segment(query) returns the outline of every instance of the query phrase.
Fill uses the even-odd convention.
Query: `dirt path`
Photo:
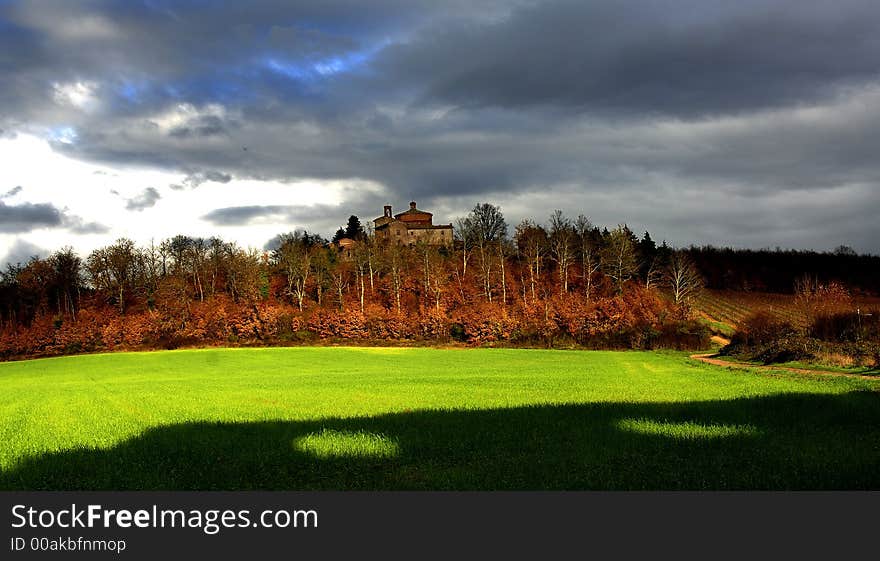
[[[878,376],[873,376],[849,373],[821,370],[802,369],[782,366],[762,365],[756,365],[726,361],[716,357],[719,355],[712,353],[705,354],[693,354],[690,358],[709,364],[727,367],[747,369],[774,370],[791,372],[800,374],[821,375],[850,377],[857,378],[877,380]]]

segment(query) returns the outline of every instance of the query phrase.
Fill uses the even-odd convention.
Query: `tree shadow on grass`
[[[853,392],[837,395],[790,394],[719,401],[668,403],[607,403],[533,406],[484,410],[419,411],[358,418],[338,418],[299,422],[187,423],[154,428],[109,449],[76,449],[26,459],[0,475],[0,489],[100,490],[153,489],[239,490],[244,489],[336,490],[417,489],[435,490],[673,489],[880,489],[880,393]]]

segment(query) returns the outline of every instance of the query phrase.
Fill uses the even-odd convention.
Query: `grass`
[[[832,372],[844,374],[860,375],[871,376],[880,375],[880,369],[867,366],[840,366],[827,364],[823,362],[819,363],[813,363],[798,361],[790,361],[788,362],[773,363],[772,366],[818,371]],[[761,363],[752,363],[756,365]]]
[[[682,353],[466,349],[314,348],[216,349],[75,356],[0,364],[0,489],[790,489],[880,489],[880,381],[725,369],[694,362]]]
[[[719,335],[728,339],[732,337],[736,331],[735,327],[725,323],[711,319],[705,318],[701,318],[702,323],[707,326],[712,334]]]

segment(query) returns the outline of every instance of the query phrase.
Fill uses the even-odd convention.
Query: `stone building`
[[[432,213],[417,209],[414,200],[407,211],[392,216],[392,208],[389,204],[384,207],[384,214],[374,220],[376,241],[396,243],[407,245],[414,245],[422,239],[430,245],[441,246],[451,246],[453,242],[453,229],[452,224],[434,225]]]

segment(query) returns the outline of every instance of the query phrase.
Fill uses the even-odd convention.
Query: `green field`
[[[463,349],[316,348],[216,349],[75,356],[0,364],[0,489],[792,489],[880,489],[880,381],[726,369],[694,362],[682,353]]]

